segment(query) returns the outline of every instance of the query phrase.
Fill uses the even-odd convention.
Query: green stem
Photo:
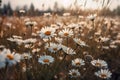
[[[68,48],[68,36],[66,39],[66,44]]]
[[[64,61],[67,55],[66,52],[63,58],[59,64],[55,67],[54,71],[54,75],[55,75],[60,66],[60,64],[61,66]]]

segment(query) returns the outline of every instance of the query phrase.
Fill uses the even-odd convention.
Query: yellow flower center
[[[45,63],[49,63],[49,59],[44,59],[43,62]]]
[[[24,59],[28,59],[28,56],[24,56]]]
[[[99,63],[97,63],[94,65],[100,67],[102,65]]]
[[[69,34],[68,33],[64,33],[64,36],[68,36]]]
[[[76,65],[81,65],[81,63],[80,62],[76,62]]]
[[[74,72],[73,71],[72,76],[75,76],[78,75]]]
[[[57,51],[57,48],[53,48],[54,51]]]
[[[51,35],[51,31],[47,31],[46,30],[45,35],[49,35],[47,36]]]
[[[108,76],[105,74],[101,74],[101,78],[106,78]]]
[[[14,58],[15,57],[11,54],[7,54],[7,57],[9,60],[13,60]]]

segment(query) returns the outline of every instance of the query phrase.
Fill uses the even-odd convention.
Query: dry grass
[[[90,55],[95,59],[101,59],[105,60],[108,64],[108,66],[109,70],[113,73],[112,78],[109,80],[120,80],[116,78],[120,75],[120,49],[120,36],[119,38],[116,36],[120,35],[120,30],[119,28],[120,24],[120,20],[115,18],[96,17],[94,21],[87,20],[85,15],[83,18],[79,18],[75,16],[60,16],[56,16],[46,17],[42,16],[36,17],[29,17],[31,19],[29,20],[36,21],[38,25],[32,26],[32,32],[30,27],[26,28],[24,20],[28,17],[19,17],[21,18],[15,17],[8,17],[2,18],[1,24],[0,28],[1,28],[0,32],[1,30],[0,44],[5,46],[5,47],[11,49],[9,50],[17,52],[21,54],[25,52],[30,52],[33,58],[29,59],[21,60],[21,62],[16,65],[13,65],[13,66],[0,69],[0,80],[81,80],[102,80],[94,75],[94,71],[95,72],[100,69],[94,67],[89,63],[88,59]],[[65,59],[60,60],[59,58],[64,56],[64,52],[61,50],[54,54],[44,48],[46,42],[44,42],[42,38],[38,35],[39,36],[32,36],[31,33],[36,33],[41,30],[44,26],[49,26],[52,24],[54,24],[58,26],[57,24],[58,22],[64,24],[59,26],[61,27],[56,31],[56,34],[68,25],[72,23],[76,24],[80,24],[78,29],[72,28],[74,34],[75,35],[67,39],[63,38],[63,42],[62,44],[72,48],[77,54],[73,55],[69,55],[65,56]],[[73,68],[76,68],[71,65],[71,60],[78,58],[78,57],[84,59],[86,64],[85,66],[81,66],[81,67],[76,69],[80,70],[81,76],[76,78],[70,78],[68,74],[69,70]],[[25,49],[24,44],[20,45],[18,45],[15,43],[7,40],[7,38],[9,38],[13,36],[14,35],[15,35],[23,37],[23,40],[30,38],[34,38],[37,39],[37,42],[33,43],[34,47],[30,48],[26,48]],[[55,58],[55,60],[52,64],[48,65],[43,65],[39,63],[38,62],[38,57],[45,54],[50,55]],[[76,37],[79,38],[85,42],[90,47],[83,47],[76,45],[76,43],[72,39]],[[101,36],[106,38],[109,37],[110,39],[106,42],[101,42],[100,38]],[[36,53],[32,53],[33,48],[37,48],[38,48],[42,49],[40,51]],[[114,48],[110,47],[111,43],[115,41],[119,41],[114,44],[114,45],[118,47]],[[56,42],[54,38],[47,42]],[[22,71],[23,67],[27,67],[25,72]],[[38,42],[42,42],[40,46],[38,46]],[[11,23],[11,26],[7,25],[7,23]],[[102,47],[108,47],[108,49],[104,48]],[[100,32],[100,34],[96,34]]]

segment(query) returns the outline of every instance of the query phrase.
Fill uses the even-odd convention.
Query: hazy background
[[[25,5],[30,6],[31,3],[33,3],[36,9],[43,10],[43,5],[45,10],[46,9],[49,7],[52,9],[53,9],[54,3],[57,2],[59,7],[69,8],[69,6],[72,6],[74,9],[74,4],[75,0],[2,0],[2,7],[5,3],[6,5],[9,1],[11,4],[11,6],[14,10],[16,7],[20,7],[21,8]],[[87,0],[87,2],[85,8],[90,8],[94,9],[101,8],[101,4],[102,5],[100,1],[103,1],[101,0]],[[112,10],[115,8],[119,5],[120,5],[120,0],[111,0],[110,7],[111,11]],[[76,0],[77,2],[77,4],[75,5],[83,7],[85,5],[83,4],[85,0]],[[99,2],[94,2],[97,1]]]

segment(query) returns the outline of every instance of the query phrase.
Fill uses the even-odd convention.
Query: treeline
[[[25,10],[25,13],[21,15],[23,15],[32,16],[39,16],[43,14],[44,13],[51,12],[52,13],[56,13],[60,15],[61,15],[65,12],[71,12],[73,16],[74,15],[81,14],[82,15],[86,15],[90,13],[95,12],[95,11],[90,10],[86,10],[78,9],[75,11],[74,11],[70,9],[66,9],[63,7],[59,8],[58,5],[57,1],[56,3],[55,1],[54,8],[55,9],[51,9],[50,7],[46,10],[41,10],[35,9],[34,5],[32,3],[29,7],[26,5],[24,5],[22,9]],[[19,13],[21,12],[19,12],[21,8],[20,7],[16,7],[16,8],[14,11],[12,8],[10,2],[8,4],[4,4],[2,8],[0,8],[0,15],[3,16],[3,15],[8,16],[14,16],[12,15],[16,16],[20,16],[21,14]],[[120,16],[120,6],[117,7],[117,8],[111,11],[109,8],[103,8],[102,10],[98,11],[99,16],[100,15],[109,16]]]
[[[28,7],[29,6],[25,5],[21,8],[18,6],[13,10],[9,1],[8,4],[4,4],[2,8],[0,8],[0,13],[1,17],[3,15],[11,16],[15,15],[20,16],[21,14],[20,13],[19,11],[22,9],[23,10],[25,10],[25,13],[21,15],[23,15],[32,16],[39,16],[43,14],[44,13],[48,13],[46,12],[54,13],[52,12],[56,13],[61,14],[67,10],[63,7],[59,8],[58,5],[58,4],[56,1],[54,5],[54,9],[53,11],[50,7],[46,10],[43,10],[35,9],[34,5],[31,3],[32,4]]]

